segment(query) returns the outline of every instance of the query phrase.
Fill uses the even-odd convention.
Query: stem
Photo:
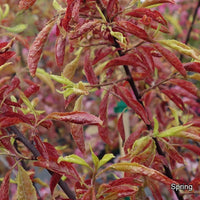
[[[36,158],[40,156],[40,154],[38,150],[36,149],[34,145],[30,143],[28,139],[24,137],[24,135],[18,130],[16,126],[12,126],[8,128],[7,129],[7,130],[9,134],[14,133],[16,135],[16,139],[23,143],[31,152],[34,156]],[[58,183],[62,189],[69,198],[73,200],[76,200],[75,194],[71,191],[66,182],[63,182],[61,179]],[[55,173],[49,170],[48,171],[51,175]]]
[[[185,42],[183,43],[187,44],[189,42],[192,30],[195,22],[199,7],[200,7],[200,0],[199,0],[194,13],[193,16],[192,22],[188,31]],[[183,58],[183,55],[181,55],[180,58],[181,62]]]

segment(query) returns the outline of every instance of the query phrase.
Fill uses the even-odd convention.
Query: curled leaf
[[[60,120],[60,121],[71,122],[73,123],[87,125],[87,124],[96,125],[101,125],[102,123],[102,121],[97,117],[96,116],[86,112],[74,111],[72,112],[56,112],[52,113],[47,116],[47,119]]]
[[[25,10],[31,7],[36,1],[37,0],[20,0],[19,5],[18,6],[20,10]]]
[[[35,76],[36,70],[37,70],[37,66],[41,56],[44,45],[47,39],[47,37],[50,31],[54,24],[54,22],[50,22],[52,23],[47,24],[40,32],[35,39],[29,50],[28,59],[28,63],[29,69],[31,76]]]

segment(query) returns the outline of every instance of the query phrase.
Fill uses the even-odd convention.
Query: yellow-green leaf
[[[36,74],[36,78],[37,76],[38,78],[49,86],[53,94],[55,92],[55,88],[50,76],[46,71],[45,73],[45,70],[41,68],[37,68]]]
[[[76,100],[73,111],[81,111],[82,107],[82,103],[83,95],[82,95]]]
[[[54,75],[50,75],[51,78],[56,81],[63,84],[68,86],[72,86],[73,88],[74,84],[74,83],[68,79],[63,76]]]
[[[197,60],[200,60],[200,52],[199,52],[195,49],[187,45],[176,40],[159,40],[158,42],[175,50],[182,54],[184,54],[193,58]]]
[[[71,155],[63,157],[62,156],[58,158],[58,163],[63,162],[61,161],[68,162],[81,165],[84,166],[85,166],[91,169],[91,168],[85,160],[78,156],[74,154]]]
[[[93,151],[91,146],[90,144],[90,149],[92,157],[93,162],[95,166],[95,168],[98,168],[99,160],[98,158]]]
[[[195,74],[189,75],[188,78],[195,80],[200,81],[200,74],[196,73]]]
[[[17,199],[20,200],[37,200],[37,196],[36,191],[28,174],[19,164],[18,166],[17,183]]]
[[[158,120],[154,117],[153,119],[154,121],[154,128],[153,132],[156,136],[158,134],[159,126]]]
[[[116,157],[111,153],[107,154],[106,153],[100,161],[99,160],[98,168],[99,168],[105,164],[113,158]]]
[[[53,0],[53,6],[55,10],[59,11],[63,10],[62,6],[55,0]]]
[[[177,134],[180,134],[180,132],[184,131],[191,126],[193,125],[191,124],[187,125],[184,125],[186,126],[182,125],[170,128],[164,131],[163,131],[160,133],[156,135],[153,136],[162,137],[177,136]]]
[[[65,66],[63,70],[62,75],[70,80],[74,77],[75,72],[79,64],[80,56],[83,49],[81,46],[78,51],[75,53],[76,55],[75,59],[73,60]]]
[[[158,171],[151,168],[149,168],[143,165],[136,163],[132,162],[134,163],[117,163],[110,166],[105,170],[112,169],[119,171],[127,172],[133,174],[139,174],[145,176],[146,176],[153,179],[163,183],[167,185],[171,185],[173,183],[178,184],[178,183],[164,175]]]
[[[8,27],[1,25],[0,26],[2,28],[9,32],[15,33],[19,33],[24,31],[27,27],[29,25],[25,24],[19,24],[13,27]]]

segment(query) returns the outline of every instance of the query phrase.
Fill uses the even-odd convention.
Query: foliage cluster
[[[103,0],[54,0],[50,2],[39,0],[20,0],[16,8],[14,0],[3,1],[0,10],[0,149],[3,176],[0,191],[2,200],[14,199],[25,200],[47,199],[66,200],[111,200],[128,199],[133,200],[152,199],[199,199],[200,181],[199,175],[200,171],[199,159],[200,151],[200,120],[198,111],[200,94],[198,86],[200,79],[200,52],[198,48],[199,30],[195,23],[200,2],[194,1],[188,5],[183,1],[178,1],[176,5],[174,0]],[[39,168],[47,170],[49,174],[48,185],[40,175]],[[178,186],[192,185],[192,190],[173,189],[173,185]],[[187,45],[190,40],[193,45]]]

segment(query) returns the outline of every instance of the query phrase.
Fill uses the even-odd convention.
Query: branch
[[[7,130],[9,134],[14,133],[16,135],[16,139],[23,143],[31,152],[34,156],[36,158],[40,156],[40,154],[38,150],[37,150],[33,144],[31,144],[29,140],[25,137],[24,136],[17,128],[16,126],[12,126],[8,128],[7,129]],[[71,191],[66,182],[63,182],[61,179],[58,184],[59,184],[62,189],[69,198],[73,200],[76,200],[75,194]],[[55,173],[49,170],[48,171],[51,175]]]
[[[187,44],[189,42],[191,33],[195,22],[199,7],[200,7],[200,0],[199,0],[194,13],[193,16],[192,22],[188,31],[185,42],[183,43]],[[181,62],[183,58],[183,55],[181,55],[180,58]]]

